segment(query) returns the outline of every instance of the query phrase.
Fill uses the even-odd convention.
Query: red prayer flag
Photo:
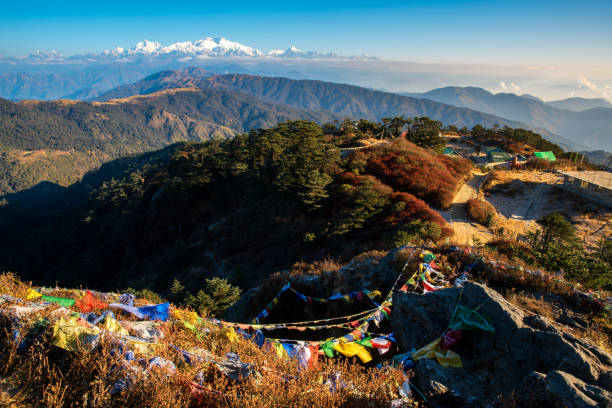
[[[453,345],[457,343],[461,338],[461,330],[447,330],[443,336],[441,344],[441,348],[444,350],[448,349]]]
[[[85,295],[82,299],[75,302],[76,306],[84,313],[85,313],[106,308],[109,305],[97,299],[93,296],[92,292],[88,290]]]

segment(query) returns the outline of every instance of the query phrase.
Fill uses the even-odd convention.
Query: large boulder
[[[496,330],[494,334],[472,331],[465,331],[460,342],[452,348],[462,356],[463,368],[443,368],[434,361],[420,360],[415,369],[417,382],[435,401],[450,397],[462,399],[464,403],[473,406],[490,404],[503,394],[508,396],[521,389],[546,389],[545,395],[548,404],[553,406],[554,395],[561,395],[562,388],[571,395],[573,388],[601,406],[612,406],[609,393],[597,393],[597,389],[605,390],[610,388],[612,356],[591,343],[563,331],[554,323],[540,316],[527,312],[505,300],[499,293],[481,284],[469,282],[463,286],[445,289],[423,295],[419,294],[399,292],[394,294],[391,318],[395,336],[402,351],[417,349],[438,338],[446,329],[458,304],[474,309],[491,320]],[[557,378],[561,372],[573,379],[563,382]],[[571,405],[569,396],[565,406],[589,406],[577,404]],[[593,397],[585,390],[590,390],[599,397]]]

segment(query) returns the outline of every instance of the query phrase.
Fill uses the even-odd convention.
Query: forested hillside
[[[132,85],[123,86],[100,96],[95,100],[105,100],[147,93],[158,90],[175,88],[185,86],[192,86],[204,89],[223,89],[244,92],[256,97],[305,109],[332,111],[342,117],[363,118],[370,120],[379,120],[384,117],[405,116],[426,116],[447,124],[471,127],[477,124],[490,127],[494,124],[525,128],[524,124],[497,116],[427,100],[420,99],[343,84],[310,80],[295,80],[277,77],[267,77],[241,74],[211,75],[208,71],[193,69],[166,71],[148,77]]]
[[[310,111],[260,100],[246,94],[222,90],[175,89],[145,96],[100,103],[58,100],[49,102],[31,101],[15,103],[0,99],[0,153],[0,178],[0,195],[28,188],[43,180],[49,180],[64,185],[74,182],[88,170],[106,161],[126,155],[160,148],[179,141],[201,141],[213,138],[226,138],[253,128],[272,126],[280,121],[295,119],[303,119],[325,122],[337,119],[332,113]]]
[[[164,291],[176,277],[189,288],[199,286],[204,278],[221,275],[247,288],[274,272],[287,268],[299,260],[318,259],[328,256],[346,259],[366,250],[390,248],[405,242],[424,242],[442,240],[451,232],[444,219],[429,206],[443,207],[449,204],[455,191],[469,173],[472,165],[464,159],[445,156],[425,148],[436,145],[438,122],[416,120],[405,135],[374,147],[342,155],[339,146],[364,135],[359,129],[327,126],[325,131],[314,122],[302,121],[282,123],[273,128],[252,131],[229,140],[217,140],[201,143],[182,143],[145,157],[106,165],[60,195],[50,213],[40,213],[31,200],[18,197],[1,208],[0,269],[17,271],[24,277],[69,285],[77,282],[103,288],[132,285]],[[389,123],[385,127],[389,137],[397,136]],[[414,182],[405,182],[405,174],[410,174]],[[370,127],[386,125],[369,123]]]

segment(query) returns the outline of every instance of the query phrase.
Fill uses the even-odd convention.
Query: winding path
[[[452,240],[455,244],[464,245],[471,245],[473,242],[473,237],[475,237],[484,243],[494,239],[493,233],[487,228],[472,221],[467,212],[466,205],[467,201],[473,198],[477,198],[479,188],[485,177],[484,174],[472,172],[472,177],[461,188],[456,195],[449,209],[439,212],[452,227],[455,232]]]

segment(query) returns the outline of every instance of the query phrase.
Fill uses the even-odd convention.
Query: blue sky
[[[368,1],[239,1],[215,2],[178,0],[168,1],[44,1],[23,0],[4,2],[0,16],[0,53],[8,56],[25,55],[37,49],[49,50],[55,49],[67,55],[88,52],[97,52],[118,46],[128,48],[144,38],[165,43],[221,36],[265,51],[294,45],[304,50],[331,51],[344,55],[367,54],[387,60],[426,62],[537,65],[594,69],[601,71],[612,71],[612,1],[553,2],[547,1]]]

